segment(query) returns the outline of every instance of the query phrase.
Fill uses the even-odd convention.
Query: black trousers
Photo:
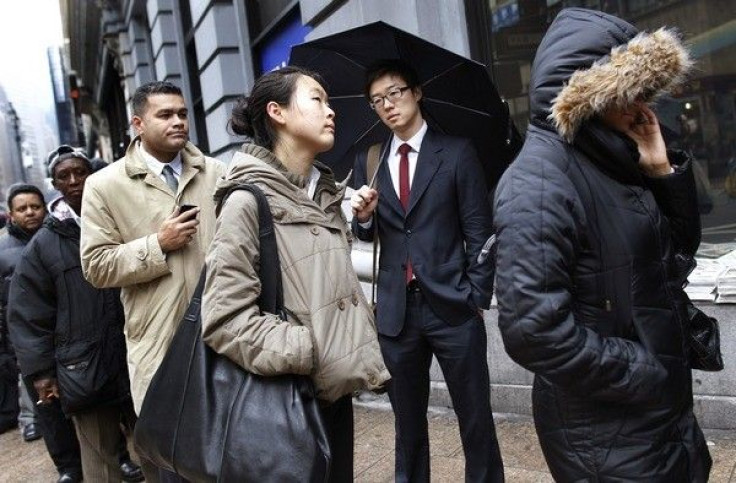
[[[430,482],[429,444],[427,414],[430,383],[429,372],[433,353],[436,357],[443,372],[458,420],[465,457],[465,482],[500,482],[504,480],[502,459],[495,431],[490,402],[490,385],[486,355],[487,339],[485,327],[480,316],[457,326],[451,326],[435,315],[421,292],[408,292],[404,327],[397,337],[378,336],[385,362],[392,376],[387,390],[395,415],[396,441],[396,482]]]
[[[354,436],[354,425],[352,401],[352,395],[347,395],[339,399],[332,404],[321,408],[321,414],[326,430],[330,446],[331,458],[329,483],[351,483],[353,479],[353,466],[354,454],[353,450]]]
[[[19,405],[18,374],[16,361],[13,355],[0,345],[0,432],[18,427]]]
[[[72,473],[82,475],[82,470],[80,449],[75,430],[72,420],[64,415],[58,400],[54,400],[53,403],[36,406],[37,419],[49,454],[59,473]],[[38,400],[38,395],[30,378],[23,376],[23,381],[34,403]]]

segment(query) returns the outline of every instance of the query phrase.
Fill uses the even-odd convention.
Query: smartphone
[[[184,213],[197,207],[196,205],[186,204],[182,204],[179,208],[180,214]]]

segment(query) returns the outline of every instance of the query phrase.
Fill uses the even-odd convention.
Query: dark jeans
[[[37,423],[40,427],[43,438],[50,456],[54,463],[59,473],[72,473],[82,475],[82,470],[80,448],[72,420],[64,415],[58,400],[54,400],[53,403],[36,406]],[[23,377],[24,383],[34,403],[39,399],[31,378]]]
[[[397,337],[378,336],[385,362],[392,376],[387,390],[395,415],[396,441],[396,482],[430,482],[429,443],[427,413],[430,384],[429,372],[433,353],[437,358],[444,375],[457,417],[466,460],[465,482],[500,482],[504,481],[502,459],[495,432],[490,402],[490,385],[486,355],[487,337],[484,323],[479,316],[456,326],[449,325],[434,314],[421,292],[408,292],[404,327]]]
[[[353,456],[354,426],[352,400],[352,395],[342,397],[332,404],[321,408],[321,414],[326,430],[330,446],[331,457],[329,483],[348,483],[353,481]]]

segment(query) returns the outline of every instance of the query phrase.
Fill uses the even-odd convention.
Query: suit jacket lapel
[[[439,153],[443,147],[435,141],[437,141],[431,129],[426,133],[422,143],[413,180],[412,181],[409,200],[409,206],[406,214],[408,215],[416,205],[426,189],[434,175],[442,163]]]

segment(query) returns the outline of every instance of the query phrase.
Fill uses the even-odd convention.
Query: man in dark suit
[[[354,185],[360,187],[351,198],[354,231],[358,238],[369,241],[377,234],[381,248],[378,278],[377,325],[384,359],[392,375],[388,391],[396,419],[396,482],[424,482],[430,480],[429,447],[426,413],[429,393],[429,372],[432,355],[436,356],[443,372],[458,419],[466,461],[466,481],[503,481],[503,467],[490,408],[490,385],[486,358],[487,338],[481,312],[490,304],[493,279],[492,263],[478,263],[477,257],[492,228],[487,188],[477,156],[469,140],[443,135],[428,128],[420,109],[422,94],[415,72],[402,61],[391,60],[377,63],[367,71],[365,91],[371,106],[394,134],[382,150],[382,158],[376,173],[376,189],[369,187],[366,152],[356,159]]]

